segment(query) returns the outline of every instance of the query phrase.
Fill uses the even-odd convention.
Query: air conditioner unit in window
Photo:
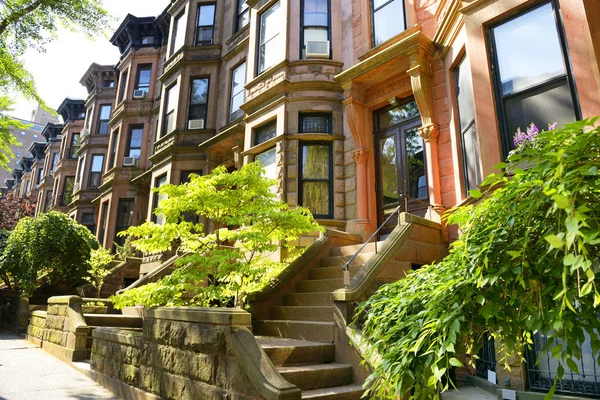
[[[123,164],[124,167],[137,167],[139,164],[139,159],[134,157],[124,157]]]
[[[329,58],[330,54],[330,46],[329,41],[307,41],[306,48],[306,58]]]
[[[134,90],[133,94],[133,98],[136,99],[144,99],[146,98],[147,92],[144,90]]]
[[[194,119],[188,121],[188,129],[192,130],[193,129],[204,129],[205,127],[205,120],[203,119]]]

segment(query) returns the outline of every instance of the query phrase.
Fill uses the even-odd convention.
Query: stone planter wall
[[[142,392],[165,399],[222,399],[226,398],[245,399],[300,399],[300,390],[282,378],[259,346],[249,330],[251,319],[250,314],[238,309],[178,307],[149,309],[145,311],[143,333],[128,332],[112,328],[98,328],[93,331],[93,342],[91,364],[93,378],[124,398],[136,398]]]

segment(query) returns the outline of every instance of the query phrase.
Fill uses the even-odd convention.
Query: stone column
[[[368,185],[367,166],[367,162],[369,158],[369,152],[363,148],[355,150],[352,154],[352,156],[355,161],[356,165],[357,195],[357,218],[356,225],[360,232],[364,232],[364,229],[370,224],[368,212],[368,196],[369,190]]]
[[[436,212],[441,215],[444,211],[444,207],[442,203],[441,192],[441,187],[439,169],[438,144],[439,127],[435,124],[430,124],[419,128],[419,135],[424,139],[426,151],[426,159],[428,175],[430,202],[433,206]]]

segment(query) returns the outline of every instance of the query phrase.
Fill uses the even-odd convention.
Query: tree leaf
[[[564,245],[563,241],[558,236],[554,235],[549,235],[545,237],[545,240],[554,248],[559,249],[563,247]]]

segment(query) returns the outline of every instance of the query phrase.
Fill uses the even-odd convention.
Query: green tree
[[[8,157],[14,157],[8,146],[16,144],[14,139],[7,130],[11,127],[22,129],[22,124],[3,115],[10,111],[13,101],[6,93],[13,91],[37,102],[45,109],[49,109],[36,90],[34,77],[29,73],[20,59],[27,49],[32,49],[43,52],[46,45],[57,37],[58,26],[62,26],[74,31],[79,31],[91,38],[101,34],[109,26],[110,18],[107,12],[103,7],[101,0],[1,0],[0,5],[0,94],[0,122],[0,168],[7,168]]]
[[[453,383],[442,379],[452,367],[462,366],[459,354],[476,355],[485,331],[502,342],[500,364],[506,364],[509,355],[523,356],[526,346],[532,345],[532,334],[541,333],[547,337],[546,347],[560,362],[555,380],[561,380],[567,368],[579,374],[580,349],[588,332],[596,360],[600,360],[600,338],[598,334],[598,316],[600,301],[597,278],[600,271],[600,132],[594,119],[574,123],[550,132],[542,132],[531,146],[520,149],[509,157],[507,163],[497,166],[505,171],[488,177],[482,186],[488,188],[487,192],[472,191],[471,196],[482,199],[479,204],[454,209],[448,219],[461,227],[461,237],[452,244],[449,255],[441,262],[408,274],[406,278],[383,287],[359,307],[357,321],[363,321],[363,333],[372,344],[371,356],[382,355],[368,381],[371,397],[384,399],[411,392],[411,399],[438,399],[438,388],[448,390]],[[527,171],[518,167],[531,166]],[[547,397],[554,395],[554,387]]]
[[[162,185],[157,192],[168,197],[161,201],[154,213],[165,218],[163,226],[149,221],[140,226],[129,228],[124,234],[137,237],[133,245],[140,250],[153,253],[160,253],[176,247],[178,252],[184,255],[177,261],[178,268],[170,275],[158,281],[126,292],[114,298],[115,306],[142,304],[147,306],[166,305],[198,305],[207,306],[228,304],[232,299],[236,305],[241,305],[247,293],[267,283],[287,264],[273,261],[272,256],[281,248],[293,252],[293,241],[303,234],[320,229],[309,210],[301,207],[290,209],[287,204],[277,199],[271,188],[277,182],[262,176],[260,164],[251,163],[244,166],[241,170],[228,173],[225,167],[218,167],[206,176],[192,175],[190,182],[180,185]]]
[[[96,290],[97,298],[100,298],[101,290],[106,278],[110,273],[109,267],[113,259],[113,257],[110,251],[103,248],[92,250],[89,265],[90,263],[90,269],[88,270],[88,274],[84,279]]]
[[[39,277],[46,276],[45,281],[50,284],[71,283],[78,282],[86,276],[89,269],[91,252],[99,247],[99,243],[87,228],[74,221],[64,214],[56,212],[44,213],[35,218],[27,217],[19,221],[9,237],[3,253],[0,257],[0,276],[8,277],[8,286],[27,294],[31,294],[38,287]]]

